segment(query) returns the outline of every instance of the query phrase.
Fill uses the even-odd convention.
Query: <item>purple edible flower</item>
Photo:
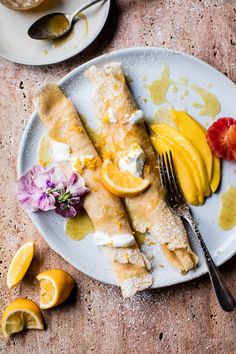
[[[39,165],[34,166],[22,176],[19,179],[16,188],[16,194],[17,198],[22,206],[26,209],[30,211],[36,211],[39,209],[45,211],[55,209],[55,197],[52,192],[55,189],[64,187],[65,179],[60,171],[56,166],[46,169]]]
[[[77,174],[76,173],[72,173],[66,185],[66,187],[61,195],[56,198],[56,204],[55,202],[56,210],[54,211],[60,215],[66,218],[70,218],[74,217],[80,213],[82,211],[83,207],[83,197],[88,193],[88,189],[85,186],[85,182],[83,178]]]
[[[73,172],[68,181],[57,166],[46,169],[38,165],[36,165],[24,174],[18,181],[16,189],[16,196],[22,206],[29,211],[34,211],[41,210],[46,211],[55,209],[58,214],[64,217],[69,218],[73,217],[80,213],[83,207],[83,201],[82,197],[89,191],[85,186],[85,180],[79,175]]]

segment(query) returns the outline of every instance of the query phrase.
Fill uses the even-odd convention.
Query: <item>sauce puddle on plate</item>
[[[209,92],[204,89],[194,85],[189,86],[198,94],[203,102],[203,104],[201,104],[194,102],[193,101],[192,106],[199,109],[199,114],[205,116],[209,116],[214,119],[216,115],[220,112],[221,108],[220,104],[216,96]]]
[[[83,214],[79,215],[74,218],[68,219],[65,223],[65,231],[68,236],[74,240],[78,241],[84,239],[89,233],[93,233],[95,230],[91,220],[86,212],[83,212]]]
[[[229,185],[227,190],[221,194],[221,203],[219,215],[218,219],[218,223],[221,229],[225,230],[229,230],[236,226],[236,189],[233,185]]]
[[[166,98],[169,87],[173,84],[172,80],[170,80],[170,71],[168,66],[166,65],[165,64],[159,78],[151,83],[151,84],[147,86],[151,98],[153,102],[157,105],[159,105],[164,103],[168,100]]]
[[[198,114],[211,117],[213,119],[221,111],[221,106],[216,96],[207,90],[195,85],[191,85],[187,77],[183,77],[178,80],[172,80],[170,77],[170,71],[168,66],[164,65],[158,79],[154,80],[151,84],[143,86],[148,89],[150,97],[153,103],[157,105],[161,105],[167,102],[171,107],[171,105],[167,98],[167,96],[170,86],[173,93],[177,93],[179,90],[179,86],[183,88],[183,91],[179,98],[183,99],[189,95],[189,90],[194,92],[198,95],[202,102],[201,103],[195,102],[191,104],[194,108],[198,109]]]
[[[86,16],[87,15],[85,15],[82,13],[80,13],[79,16],[82,21],[83,21],[84,29],[84,35],[85,37],[88,33],[88,27],[89,29],[88,24],[88,20]]]

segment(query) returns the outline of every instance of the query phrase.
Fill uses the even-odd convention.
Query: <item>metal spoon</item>
[[[71,29],[75,22],[75,17],[86,9],[99,2],[105,0],[93,0],[86,4],[81,7],[71,15],[66,14],[62,13],[53,13],[42,17],[32,24],[28,31],[29,36],[34,39],[43,40],[47,39],[49,40],[58,38],[68,33]]]

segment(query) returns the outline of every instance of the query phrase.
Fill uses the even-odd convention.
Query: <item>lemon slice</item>
[[[127,197],[134,196],[143,191],[149,186],[150,182],[151,181],[147,180],[134,176],[128,172],[124,171],[120,171],[110,160],[105,160],[102,167],[102,180],[104,185],[107,190],[116,195],[122,197]]]
[[[28,269],[32,260],[34,253],[34,243],[35,242],[31,241],[26,243],[18,249],[13,258],[10,264],[7,275],[7,284],[8,288],[11,288],[17,284],[22,280]]]
[[[43,319],[40,310],[36,304],[32,300],[22,298],[18,298],[9,305],[5,310],[2,317],[2,332],[4,337],[7,337],[14,333],[18,333],[24,329],[44,329]]]
[[[41,290],[40,295],[40,309],[48,309],[56,306],[64,302],[68,297],[74,285],[74,280],[69,274],[62,270],[56,269],[43,272],[37,275],[37,278],[40,282],[40,286]]]

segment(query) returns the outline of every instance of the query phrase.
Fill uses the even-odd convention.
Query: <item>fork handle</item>
[[[222,277],[212,258],[202,237],[196,222],[190,213],[184,217],[189,224],[198,240],[203,252],[206,262],[210,279],[218,301],[224,311],[228,312],[233,311],[236,307],[236,302],[227,286]]]

